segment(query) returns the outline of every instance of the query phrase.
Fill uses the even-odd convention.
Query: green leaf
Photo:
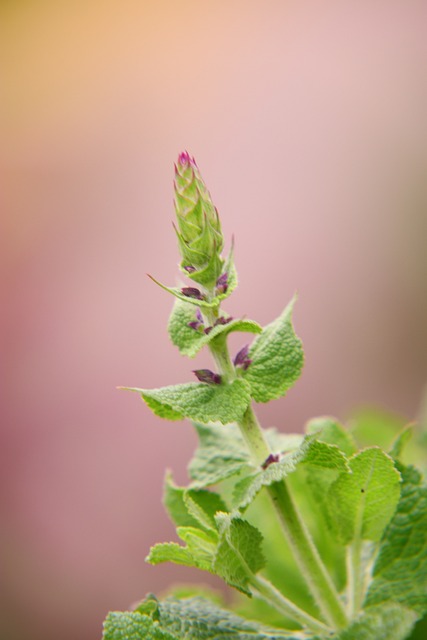
[[[295,635],[276,628],[272,628],[243,618],[228,610],[224,609],[211,601],[201,597],[183,599],[169,598],[162,602],[158,603],[155,615],[151,618],[138,612],[110,613],[105,623],[103,640],[227,640],[297,640],[298,634]]]
[[[249,584],[251,576],[264,567],[265,561],[262,551],[262,536],[258,529],[251,525],[247,521],[240,518],[233,518],[226,514],[217,514],[216,521],[220,536],[220,540],[218,545],[213,567],[215,572],[219,575],[230,585],[249,595],[251,594]]]
[[[237,286],[238,282],[237,277],[237,272],[234,264],[233,251],[232,247],[223,271],[228,273],[228,284],[227,289],[224,293],[220,293],[209,299],[206,295],[201,299],[190,297],[182,293],[181,289],[176,287],[169,287],[156,280],[153,276],[149,275],[150,278],[159,286],[166,291],[170,293],[178,299],[182,301],[199,307],[203,309],[210,309],[218,307],[222,301],[230,296]]]
[[[226,505],[219,495],[211,491],[200,489],[189,489],[176,486],[169,471],[166,475],[163,501],[170,517],[175,525],[183,527],[203,527],[208,530],[212,530],[216,531],[214,516],[219,511],[223,512],[228,510]]]
[[[184,500],[185,488],[178,487],[173,481],[172,475],[168,471],[165,478],[163,502],[172,521],[177,526],[197,526],[197,520],[192,516],[190,514]]]
[[[400,459],[401,456],[407,444],[413,435],[413,425],[410,424],[403,429],[396,437],[392,444],[390,451],[390,456],[395,459]]]
[[[201,526],[208,530],[216,531],[215,516],[218,512],[224,512],[228,511],[227,507],[221,497],[217,494],[213,492],[205,490],[197,490],[191,489],[186,491],[184,498],[189,514],[194,517]]]
[[[328,514],[333,533],[339,542],[347,544],[356,539],[378,541],[394,513],[400,497],[400,474],[396,469],[392,460],[387,454],[377,447],[366,449],[349,459],[351,473],[343,472],[331,486],[328,495]]]
[[[146,562],[155,565],[166,562],[170,562],[181,565],[193,567],[199,567],[198,563],[188,549],[174,542],[170,542],[168,543],[159,543],[150,548],[150,552],[146,558]]]
[[[399,603],[414,610],[420,615],[427,613],[427,487],[422,481],[422,476],[415,468],[399,466],[402,476],[402,494],[395,513],[384,535],[373,573],[373,580],[369,588],[366,603],[370,605],[391,601]]]
[[[217,545],[218,537],[216,532],[210,532],[202,531],[201,529],[192,527],[178,527],[177,532],[178,536],[186,543],[187,547],[186,547],[193,558],[197,566],[201,569],[208,571],[212,571],[212,564]]]
[[[246,476],[236,484],[233,497],[233,507],[240,509],[244,509],[252,502],[258,493],[264,486],[268,486],[283,479],[290,474],[294,472],[299,464],[304,462],[308,464],[323,468],[341,470],[346,469],[346,460],[344,455],[336,446],[314,440],[312,436],[307,436],[304,440],[299,448],[283,456],[279,462],[270,464],[265,470],[260,470],[253,474]]]
[[[196,320],[196,313],[194,305],[177,300],[174,305],[173,311],[169,320],[168,331],[173,344],[178,347],[181,354],[189,357],[194,358],[201,349],[213,340],[220,335],[225,336],[232,332],[243,332],[256,334],[261,333],[262,329],[260,325],[252,320],[240,319],[232,320],[226,324],[219,324],[213,327],[209,333],[205,335],[203,328],[199,331],[187,325]]]
[[[189,465],[188,470],[194,488],[210,486],[239,473],[250,465],[250,458],[247,446],[236,425],[230,424],[224,429],[214,425],[205,425],[194,423],[199,439],[199,445]]]
[[[295,297],[284,311],[279,318],[264,328],[262,332],[253,342],[249,351],[249,358],[253,361],[242,376],[250,384],[252,396],[256,402],[265,402],[283,396],[299,377],[302,369],[304,358],[301,340],[296,336],[292,324],[292,313]]]
[[[153,411],[158,416],[172,420],[187,418],[204,423],[218,421],[225,424],[241,419],[250,401],[249,389],[247,384],[242,379],[236,379],[228,384],[220,384],[190,383],[153,389],[126,388],[128,390],[140,393],[145,402]]]
[[[317,439],[330,444],[334,444],[338,446],[340,450],[344,452],[348,456],[353,455],[357,450],[356,444],[348,431],[334,418],[327,416],[322,416],[310,420],[306,426],[306,432],[309,434],[316,434]]]
[[[331,640],[404,640],[408,637],[416,621],[416,615],[413,611],[397,605],[389,605],[385,606],[372,607],[364,611],[355,621],[350,624],[348,628],[333,636]]]

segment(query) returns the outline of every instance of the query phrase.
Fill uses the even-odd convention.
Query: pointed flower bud
[[[186,151],[179,155],[175,170],[175,207],[178,226],[176,230],[182,259],[181,267],[191,279],[209,289],[214,287],[221,274],[223,263],[221,256],[224,242],[218,215],[195,161]]]
[[[280,454],[276,454],[270,453],[268,457],[266,459],[261,466],[263,470],[267,469],[271,464],[279,462],[280,458]]]
[[[184,287],[181,289],[181,293],[186,296],[192,298],[200,300],[204,300],[204,297],[199,289],[192,287]]]
[[[197,309],[196,316],[196,320],[188,323],[188,326],[193,329],[197,331],[203,331],[204,327],[204,322],[200,309]]]
[[[246,370],[252,362],[252,361],[248,356],[249,349],[249,345],[245,345],[236,355],[233,362],[236,367],[239,366],[243,368],[243,370]]]
[[[226,292],[228,288],[228,275],[227,273],[223,273],[218,279],[216,283],[216,291],[217,295],[220,294],[226,293]]]
[[[201,369],[199,370],[194,370],[193,372],[196,376],[199,381],[210,384],[221,384],[221,376],[207,369]]]

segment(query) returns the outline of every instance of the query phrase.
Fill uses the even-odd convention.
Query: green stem
[[[251,580],[251,584],[256,595],[271,605],[282,614],[314,632],[324,634],[331,631],[329,627],[300,608],[282,594],[267,580],[259,576],[253,576]]]
[[[328,624],[336,628],[344,628],[347,624],[347,618],[345,610],[330,576],[320,557],[309,532],[296,508],[288,489],[287,482],[284,480],[268,486],[267,490],[275,508],[287,540],[291,548],[303,576],[320,610]],[[264,433],[250,404],[238,425],[256,465],[261,466],[271,452],[264,438]],[[236,377],[236,373],[230,358],[225,338],[220,340],[215,340],[210,343],[210,349],[224,381],[228,382]]]
[[[298,565],[315,600],[326,621],[335,628],[344,628],[347,624],[347,619],[343,604],[340,600],[338,594],[330,576],[321,559],[309,532],[296,508],[288,489],[287,482],[283,480],[266,487],[278,514],[284,532],[297,561]]]

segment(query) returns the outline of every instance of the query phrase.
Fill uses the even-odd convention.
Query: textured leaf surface
[[[216,421],[226,424],[241,419],[250,401],[249,389],[247,384],[242,379],[237,379],[229,384],[206,384],[191,383],[164,387],[156,389],[146,389],[132,388],[128,390],[137,391],[155,414],[161,417],[172,420],[187,418],[204,423]]]
[[[241,518],[232,518],[227,514],[217,514],[216,521],[220,535],[220,539],[214,563],[214,571],[219,575],[229,584],[250,595],[248,584],[251,573],[256,574],[265,564],[265,559],[262,552],[262,536],[259,530]]]
[[[228,510],[224,502],[220,496],[213,492],[205,490],[195,490],[191,489],[186,491],[184,498],[189,514],[193,516],[201,526],[206,529],[216,531],[215,516],[218,512],[225,512]]]
[[[172,562],[176,564],[187,566],[199,567],[199,566],[195,559],[189,551],[189,550],[175,542],[170,542],[168,543],[159,543],[151,547],[149,554],[145,560],[149,563],[155,565],[166,562]]]
[[[415,610],[419,615],[427,613],[427,486],[423,484],[421,475],[414,467],[400,467],[402,475],[402,494],[396,511],[385,533],[374,569],[373,580],[368,591],[367,604],[376,604],[388,601],[393,601]]]
[[[322,416],[310,420],[306,426],[306,432],[310,434],[315,432],[317,439],[330,444],[334,444],[338,446],[340,450],[344,452],[348,456],[352,455],[358,450],[350,433],[334,418],[327,416]]]
[[[314,440],[312,436],[307,436],[304,440],[299,448],[283,456],[279,462],[271,464],[264,470],[257,471],[257,472],[245,477],[236,484],[233,497],[233,507],[242,509],[249,505],[254,499],[263,486],[268,486],[283,479],[291,473],[295,471],[298,465],[302,462],[322,468],[340,470],[346,468],[346,461],[345,457],[336,446]]]
[[[297,640],[297,636],[247,620],[201,597],[196,597],[181,600],[170,598],[158,604],[152,618],[139,612],[110,613],[105,623],[104,630],[104,640],[251,640]]]
[[[379,607],[373,607],[364,611],[358,619],[351,624],[348,628],[337,635],[333,636],[332,640],[402,640],[407,639],[416,621],[416,614],[412,611],[396,605],[387,605]]]
[[[172,521],[177,526],[197,526],[197,520],[192,516],[190,514],[184,500],[185,488],[179,487],[175,484],[170,473],[168,472],[165,478],[163,498],[163,502]]]
[[[206,487],[217,483],[229,477],[239,473],[250,464],[249,454],[245,443],[236,425],[231,424],[224,428],[213,425],[195,424],[199,439],[199,445],[188,467],[188,471],[191,478],[193,487]]]
[[[261,333],[262,329],[260,325],[252,320],[240,319],[232,320],[226,324],[219,324],[213,327],[208,334],[203,333],[203,328],[199,331],[187,325],[197,320],[196,315],[196,311],[194,305],[177,300],[174,306],[169,322],[168,329],[170,337],[174,345],[177,346],[181,354],[191,358],[195,357],[200,350],[214,339],[220,335],[225,336],[232,332],[244,332],[257,334]]]
[[[332,530],[337,540],[344,544],[348,544],[355,539],[378,541],[396,509],[400,495],[400,474],[396,469],[392,459],[379,448],[375,447],[364,450],[349,459],[351,473],[343,472],[331,486],[328,495],[328,515]]]
[[[265,402],[283,396],[299,377],[303,366],[304,358],[301,340],[296,336],[292,324],[292,312],[295,298],[286,308],[279,318],[264,328],[261,334],[254,340],[249,351],[249,357],[253,362],[243,374],[244,379],[249,382],[252,396],[256,402]]]

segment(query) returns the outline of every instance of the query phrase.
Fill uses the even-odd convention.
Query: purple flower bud
[[[183,151],[185,152],[180,153],[178,159],[179,164],[184,167],[191,166],[195,167],[197,166],[195,160],[191,157],[187,151]]]
[[[198,308],[196,312],[196,317],[200,324],[204,324],[204,322],[202,314],[199,308]]]
[[[263,470],[267,469],[272,463],[278,463],[280,458],[279,454],[275,454],[271,453],[266,459],[262,465],[260,466]]]
[[[217,280],[216,285],[216,290],[217,294],[221,294],[226,293],[226,292],[228,288],[228,275],[226,272],[220,276]]]
[[[201,325],[199,322],[195,321],[187,323],[187,326],[197,331],[198,331]]]
[[[234,359],[234,365],[237,366],[243,366],[245,362],[248,358],[247,358],[249,350],[249,345],[245,345],[236,355]]]
[[[197,270],[196,269],[194,266],[190,265],[187,265],[182,268],[188,273],[193,273]]]
[[[193,370],[193,372],[196,376],[199,381],[209,384],[221,384],[221,376],[207,369],[201,369],[199,370]]]
[[[204,329],[204,333],[207,335],[212,331],[213,327],[214,326],[209,326]]]
[[[181,293],[186,296],[192,298],[200,300],[204,300],[204,296],[202,294],[199,289],[192,287],[184,287],[181,289]]]
[[[215,321],[214,326],[223,325],[225,325],[232,321],[234,319],[231,317],[226,318],[223,316],[221,316]]]

